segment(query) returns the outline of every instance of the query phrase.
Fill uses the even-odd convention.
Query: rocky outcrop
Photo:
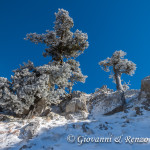
[[[141,92],[145,92],[147,97],[150,98],[150,76],[148,76],[144,78],[141,82]]]
[[[91,98],[90,102],[91,107],[89,108],[91,108],[90,112],[95,116],[102,114],[109,114],[113,113],[112,114],[117,112],[118,111],[122,111],[123,109],[122,101],[123,97],[122,92],[117,91],[115,92],[111,91],[107,93],[98,92],[94,94],[93,95]]]
[[[141,91],[150,92],[150,76],[148,76],[144,78],[141,82]]]

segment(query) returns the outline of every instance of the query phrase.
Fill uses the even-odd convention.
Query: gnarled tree
[[[110,70],[110,66],[112,69],[112,73],[111,78],[113,78],[113,80],[116,84],[116,86],[117,90],[124,91],[124,89],[121,82],[121,75],[124,73],[128,75],[132,75],[131,76],[135,73],[136,68],[136,64],[131,61],[127,60],[129,59],[124,59],[124,56],[127,54],[123,51],[122,50],[118,51],[115,51],[110,59],[108,56],[108,58],[104,60],[99,62],[99,64],[102,68],[104,71],[109,72]]]

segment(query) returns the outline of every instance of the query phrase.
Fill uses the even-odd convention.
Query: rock
[[[0,121],[6,121],[6,122],[10,121],[10,118],[6,115],[0,114]]]
[[[48,116],[51,111],[51,109],[47,109],[40,115],[43,116]]]
[[[84,96],[82,99],[76,99],[76,107],[77,111],[80,110],[87,111],[86,102],[86,100]]]
[[[136,114],[138,115],[142,115],[143,114],[140,107],[135,107]]]
[[[103,115],[112,115],[119,112],[124,111],[125,113],[124,108],[124,106],[121,105],[108,112]]]
[[[150,111],[150,99],[146,99],[142,100],[142,104],[141,102],[142,106],[141,109],[146,109],[144,110]]]
[[[144,91],[149,99],[150,97],[150,76],[148,76],[144,78],[141,82],[141,92],[143,92]]]
[[[29,150],[32,146],[23,145],[19,150],[23,150],[29,148]]]
[[[82,92],[78,91],[74,91],[71,95],[66,95],[65,99],[63,99],[59,106],[60,107],[62,112],[69,113],[73,113],[81,111],[86,111],[87,113],[87,104],[86,106],[87,97]]]
[[[46,100],[42,99],[40,99],[35,106],[34,110],[36,115],[36,116],[40,116],[43,111],[44,109],[45,111],[46,104]]]
[[[73,114],[68,114],[64,117],[68,120],[74,120],[75,119]]]
[[[117,92],[102,93],[98,94],[98,93],[95,94],[90,101],[91,101],[91,108],[90,106],[91,110],[90,111],[93,116],[97,117],[101,114],[108,114],[108,115],[124,110],[119,108],[123,108],[122,105],[122,92],[116,91]]]
[[[21,135],[20,136],[24,139],[29,140],[27,139],[32,139],[32,137],[34,137],[37,132],[39,126],[39,122],[30,122],[30,123],[21,129],[21,134],[20,132]]]
[[[18,121],[20,119],[15,117],[15,116],[4,114],[0,114],[0,121],[8,122],[13,121]]]
[[[28,119],[33,118],[35,116],[42,116],[46,108],[46,100],[37,98],[35,102],[34,101],[34,105],[31,105],[27,111],[25,108],[22,114],[19,114],[21,115],[17,117],[20,117]]]
[[[67,113],[65,116],[66,119],[71,120],[76,120],[74,119],[78,120],[82,120],[87,119],[87,118],[89,114],[90,113],[88,113],[84,111],[80,111],[80,112],[71,113]]]
[[[70,112],[68,113],[74,113],[76,110],[76,99],[75,101],[74,99],[70,101],[66,106],[66,111],[65,109],[66,113]]]
[[[87,96],[83,93],[79,91],[75,91],[70,95],[66,95],[65,99],[63,100],[59,106],[60,106],[61,110],[64,113],[62,113],[66,118],[67,119],[72,119],[70,120],[77,119],[86,119],[88,115],[87,104],[86,105],[87,100]]]
[[[65,112],[68,113],[73,113],[81,111],[87,111],[86,101],[85,97],[81,97],[80,99],[78,98],[74,98],[66,105],[66,109]]]
[[[48,117],[52,120],[55,119],[56,120],[59,116],[59,115],[53,112],[51,112],[46,116]]]
[[[68,104],[72,99],[77,98],[82,99],[84,94],[82,92],[78,91],[74,91],[74,92],[70,94],[66,94],[66,95],[62,100],[62,101],[59,105],[60,108],[62,112],[65,112],[66,110],[66,105],[68,105]]]

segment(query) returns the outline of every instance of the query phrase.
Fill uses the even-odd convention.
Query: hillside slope
[[[1,118],[6,121],[0,121],[0,143],[1,141],[0,149],[21,150],[25,149],[40,150],[63,150],[70,149],[74,150],[79,149],[79,150],[92,149],[108,150],[113,149],[120,149],[124,150],[129,149],[144,150],[149,148],[150,140],[150,115],[149,106],[147,102],[147,99],[143,98],[140,101],[138,98],[139,90],[130,90],[125,93],[127,103],[124,109],[118,112],[107,115],[103,115],[104,110],[104,106],[102,107],[101,99],[93,99],[93,97],[97,97],[101,93],[96,93],[89,95],[86,94],[90,102],[92,100],[88,105],[93,105],[88,107],[90,113],[89,114],[87,119],[82,119],[79,117],[74,117],[74,119],[68,120],[64,116],[57,114],[53,113],[53,117],[49,118],[44,118],[36,117],[32,119],[28,119],[24,120],[18,119],[11,117],[5,116],[1,114]],[[121,137],[120,141],[117,140]]]

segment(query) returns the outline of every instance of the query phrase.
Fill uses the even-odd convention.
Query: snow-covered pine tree
[[[41,43],[45,44],[47,48],[45,48],[45,52],[43,54],[44,57],[49,56],[51,56],[52,60],[59,61],[63,62],[64,58],[73,58],[78,57],[82,52],[83,54],[84,50],[88,48],[89,44],[87,40],[88,39],[88,35],[85,33],[81,33],[83,32],[78,30],[78,29],[74,32],[71,31],[71,27],[72,29],[74,25],[73,19],[69,16],[69,12],[63,9],[58,9],[58,13],[55,13],[56,20],[54,23],[54,30],[50,31],[51,30],[46,30],[46,33],[41,34],[33,33],[28,33],[25,39],[28,40],[28,39],[36,44]]]
[[[80,63],[72,59],[77,57],[82,53],[83,53],[85,49],[87,49],[89,45],[88,40],[87,42],[88,37],[87,33],[83,33],[77,29],[75,32],[72,32],[71,29],[74,25],[73,19],[69,16],[69,12],[63,9],[58,9],[58,12],[56,13],[55,14],[56,19],[54,23],[54,30],[50,31],[51,30],[46,30],[46,33],[40,34],[35,33],[31,33],[27,34],[26,38],[24,39],[28,40],[28,39],[36,44],[41,43],[46,45],[45,51],[43,54],[44,57],[49,56],[51,56],[52,60],[51,58],[50,64],[53,61],[59,62],[61,64],[66,61],[69,65],[72,65],[70,67],[72,71],[72,75],[69,81],[70,81],[70,85],[68,86],[70,93],[72,90],[72,86],[73,86],[75,82],[79,81],[81,82],[85,82],[85,79],[88,77],[83,75],[80,68],[79,69]]]
[[[124,91],[124,89],[121,82],[121,75],[124,73],[128,75],[132,75],[131,76],[135,73],[136,68],[136,64],[131,61],[127,60],[129,59],[124,59],[124,57],[126,54],[126,52],[125,52],[121,50],[119,51],[115,51],[110,59],[108,56],[108,58],[104,60],[99,62],[99,64],[102,68],[104,71],[109,72],[110,70],[110,66],[112,69],[112,75],[109,77],[113,78],[113,80],[116,84],[116,86],[117,90]]]

